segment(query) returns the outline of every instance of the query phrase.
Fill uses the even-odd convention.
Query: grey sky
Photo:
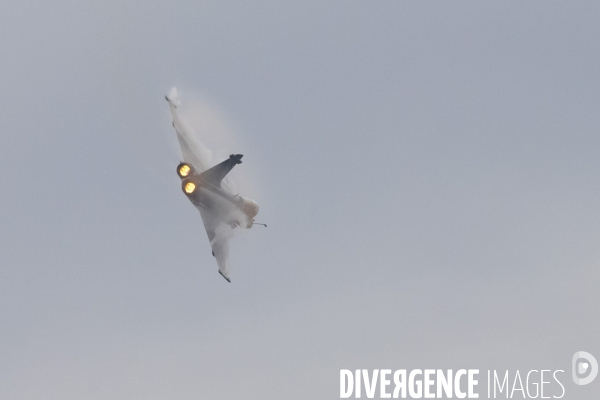
[[[600,381],[578,388],[570,380],[570,356],[579,349],[600,356],[600,185],[600,112],[600,32],[597,2],[293,2],[61,2],[7,2],[0,17],[2,95],[0,101],[0,399],[339,399],[339,368],[563,369],[568,399],[589,399],[600,392]],[[168,107],[163,97],[173,85],[192,98],[203,98],[237,135],[235,152],[246,155],[240,168],[255,182],[246,193],[262,206],[258,218],[270,228],[254,229],[232,243],[232,285],[220,278],[198,213],[180,191]]]

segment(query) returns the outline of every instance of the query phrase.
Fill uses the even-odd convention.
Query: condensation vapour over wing
[[[174,87],[169,91],[168,98],[173,102],[172,109],[173,125],[177,132],[175,136],[171,130],[169,141],[178,161],[189,157],[193,164],[197,164],[199,172],[206,170],[226,159],[231,153],[244,153],[246,148],[222,111],[203,96],[198,94],[179,90]],[[256,186],[246,167],[233,169],[225,178],[222,183],[223,188],[235,194],[242,192],[246,195],[256,195]],[[253,154],[248,154],[245,159],[251,158]]]

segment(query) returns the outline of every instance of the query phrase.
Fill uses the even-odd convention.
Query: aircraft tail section
[[[228,159],[213,167],[207,170],[200,174],[200,177],[204,180],[218,187],[221,187],[221,182],[223,179],[231,170],[235,165],[242,163],[241,158],[244,156],[241,154],[231,154]]]

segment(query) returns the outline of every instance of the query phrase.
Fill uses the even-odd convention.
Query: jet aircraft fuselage
[[[181,180],[183,192],[199,211],[212,249],[212,254],[215,258],[221,275],[230,283],[228,264],[229,242],[236,228],[241,229],[251,228],[255,224],[254,217],[258,214],[259,208],[256,202],[231,192],[227,184],[222,185],[222,181],[235,165],[240,164],[243,154],[233,154],[227,159],[218,164],[211,167],[213,160],[207,157],[207,153],[194,135],[178,115],[177,108],[177,91],[173,88],[170,94],[166,96],[173,119],[172,125],[175,129],[184,161],[177,166],[177,173]]]
[[[221,188],[220,182],[227,173],[237,164],[241,163],[242,154],[230,155],[229,159],[202,173],[196,174],[192,165],[185,163],[180,163],[176,170],[182,181],[182,190],[191,202],[199,209],[210,210],[214,213],[225,223],[234,228],[240,224],[238,210],[245,216],[244,228],[252,228],[254,221],[254,217],[258,214],[259,208],[258,204],[252,200],[246,198],[239,195],[234,195]]]

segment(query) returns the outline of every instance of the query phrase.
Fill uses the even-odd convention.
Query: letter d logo
[[[572,361],[572,376],[575,384],[580,385],[586,385],[592,382],[596,377],[598,373],[598,363],[596,359],[589,353],[583,351],[579,351],[574,354]]]

